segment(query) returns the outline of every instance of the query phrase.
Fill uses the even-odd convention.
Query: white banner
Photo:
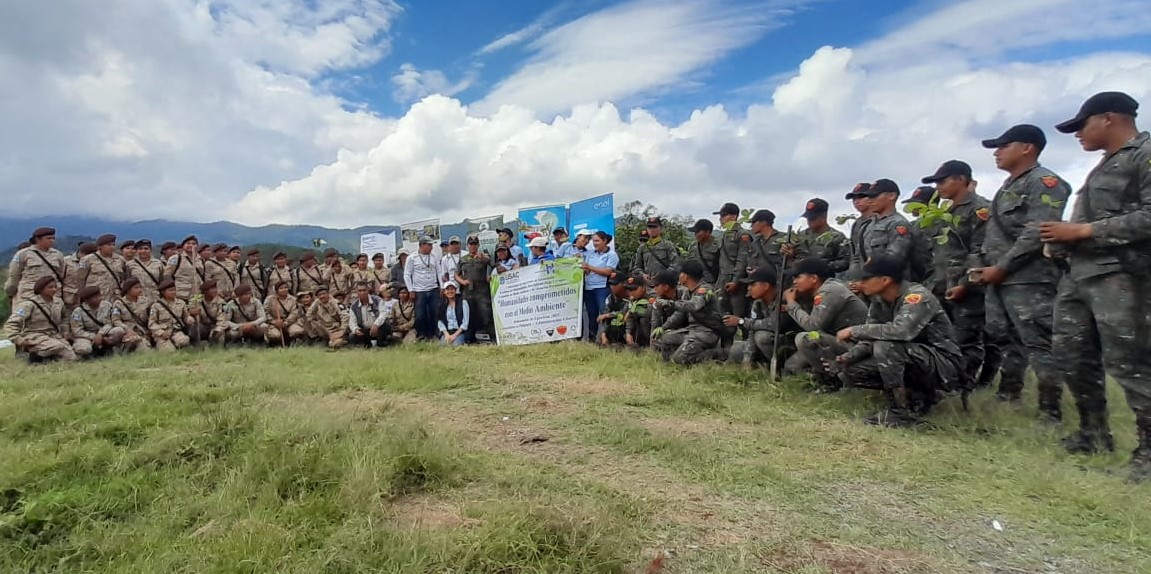
[[[401,226],[403,249],[407,250],[410,254],[415,254],[418,250],[418,241],[421,236],[428,236],[432,238],[433,242],[433,255],[438,259],[441,254],[439,242],[440,238],[440,221],[438,218],[405,224]]]
[[[583,310],[583,273],[578,259],[562,259],[523,267],[494,276],[491,283],[494,320],[498,345],[523,345],[581,337]]]
[[[359,252],[367,255],[370,259],[377,253],[382,253],[385,257],[385,264],[390,265],[396,260],[395,236],[395,232],[384,232],[363,234],[360,238],[360,248]]]

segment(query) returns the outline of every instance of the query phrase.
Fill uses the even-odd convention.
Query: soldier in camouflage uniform
[[[664,359],[680,365],[690,365],[700,362],[713,355],[712,350],[718,347],[721,334],[725,331],[714,290],[708,285],[701,282],[703,270],[699,262],[689,261],[682,264],[678,280],[690,293],[688,299],[657,301],[656,306],[672,314],[651,332],[653,347],[661,352]],[[672,292],[674,272],[669,270],[660,273],[657,277],[655,286],[660,287],[664,296]]]
[[[224,306],[219,322],[214,333],[222,333],[227,342],[266,343],[267,321],[264,305],[253,298],[251,288],[245,285],[241,285],[234,290],[235,298]]]
[[[215,281],[221,298],[228,300],[232,299],[237,280],[236,270],[234,264],[228,257],[229,248],[226,244],[220,243],[214,246],[213,252],[214,258],[204,261],[204,271],[205,281]]]
[[[857,342],[847,352],[837,358],[835,368],[843,369],[841,377],[850,386],[883,389],[888,403],[887,409],[876,413],[865,420],[868,424],[891,426],[912,426],[936,403],[936,392],[954,390],[960,382],[963,358],[960,350],[952,338],[952,326],[940,302],[925,288],[919,284],[902,281],[907,266],[904,260],[884,257],[870,260],[863,268],[862,289],[872,299],[867,323],[842,329],[836,334],[840,343]]]
[[[398,341],[406,344],[415,342],[417,337],[415,329],[415,309],[413,297],[406,287],[401,285],[397,291],[397,299],[391,310],[392,335]]]
[[[382,291],[386,288],[394,290],[390,283],[390,271],[385,265],[385,256],[381,253],[377,253],[372,256],[371,262],[371,266],[368,270],[368,274],[372,284],[374,285],[375,292],[382,295]]]
[[[1085,151],[1107,152],[1079,191],[1068,223],[1049,222],[1040,224],[1040,239],[1051,244],[1053,254],[1064,258],[1070,271],[1060,281],[1055,307],[1054,355],[1068,358],[1062,371],[1081,412],[1081,429],[1064,444],[1073,453],[1112,448],[1107,420],[1105,370],[1120,384],[1135,415],[1139,444],[1131,458],[1132,481],[1151,480],[1151,332],[1151,183],[1151,135],[1136,128],[1137,102],[1125,93],[1105,92],[1088,98],[1075,118],[1056,126],[1062,133],[1075,133]]]
[[[662,219],[658,217],[648,218],[646,226],[649,237],[647,241],[640,244],[632,264],[631,272],[641,274],[649,281],[662,271],[676,268],[680,262],[680,253],[674,244],[662,238],[663,224]]]
[[[903,260],[910,265],[914,242],[913,229],[906,218],[896,211],[896,202],[900,193],[899,186],[889,179],[880,179],[858,193],[867,198],[870,219],[863,232],[860,257],[864,263],[870,259],[887,258]]]
[[[598,343],[602,346],[623,346],[626,341],[626,317],[630,302],[627,295],[628,277],[616,273],[608,278],[609,294],[603,303],[602,312],[598,317],[594,318],[599,324],[598,335]]]
[[[128,275],[139,279],[143,298],[154,301],[159,298],[158,285],[164,278],[164,263],[152,257],[152,244],[150,240],[144,239],[136,242],[136,256],[128,265]]]
[[[769,269],[775,271],[777,275],[783,272],[783,253],[790,240],[786,233],[775,230],[773,226],[775,219],[774,213],[766,209],[755,211],[750,221],[753,240],[746,246],[747,274],[751,274],[758,269]]]
[[[292,293],[299,297],[301,292],[309,290],[305,289],[298,289],[293,271],[290,266],[290,262],[287,257],[283,252],[278,252],[273,255],[273,266],[268,273],[267,285],[273,286],[281,282],[285,282],[289,284]]]
[[[124,329],[125,335],[123,342],[125,349],[131,351],[150,350],[152,346],[147,321],[151,302],[143,296],[143,288],[141,280],[132,276],[121,285],[121,296],[113,305],[112,320],[114,326]]]
[[[81,259],[79,265],[79,279],[82,286],[97,286],[106,300],[112,300],[117,296],[120,285],[127,276],[127,270],[125,262],[116,251],[116,236],[107,234],[98,238],[96,242],[97,252],[86,256]]]
[[[827,372],[823,362],[847,351],[847,347],[836,339],[836,334],[844,328],[865,323],[868,315],[867,305],[849,290],[845,284],[835,279],[830,265],[821,259],[809,258],[796,263],[794,285],[783,294],[787,313],[801,331],[795,338],[798,360],[793,362],[792,367],[812,370],[816,391],[827,392],[838,390],[841,386],[839,378]]]
[[[714,226],[710,220],[700,219],[687,230],[694,234],[695,238],[688,250],[686,260],[696,261],[700,263],[704,270],[704,283],[715,286],[717,280],[720,276],[720,270],[721,249],[720,242],[713,236]]]
[[[752,300],[749,316],[745,318],[732,315],[723,317],[724,326],[745,328],[747,332],[747,339],[733,343],[728,355],[729,362],[741,364],[745,368],[749,369],[756,363],[770,363],[773,346],[785,362],[795,353],[790,342],[799,330],[792,320],[776,308],[776,297],[780,282],[774,268],[759,268],[743,279]],[[774,345],[776,324],[779,324],[780,345]]]
[[[199,288],[202,281],[200,277],[200,269],[202,265],[199,260],[198,249],[198,239],[194,236],[189,236],[182,241],[180,251],[166,260],[165,277],[171,279],[175,285],[178,298],[186,302],[199,292]],[[160,341],[154,341],[158,348]]]
[[[851,263],[851,250],[848,238],[838,230],[830,227],[828,221],[829,203],[822,199],[816,198],[807,202],[803,216],[807,221],[807,228],[797,233],[794,248],[790,249],[798,262],[810,257],[818,258],[827,262],[834,273],[838,274],[846,272]]]
[[[347,321],[345,321],[339,305],[331,296],[326,286],[320,286],[316,291],[316,299],[308,310],[307,317],[315,329],[322,334],[324,340],[329,348],[339,348],[347,345]]]
[[[153,344],[157,351],[164,352],[171,352],[187,347],[191,341],[188,335],[189,326],[196,320],[187,312],[187,305],[184,300],[177,297],[178,289],[175,282],[171,279],[164,279],[159,286],[161,298],[151,304],[149,313],[148,326],[152,336]]]
[[[77,252],[65,258],[65,270],[62,292],[62,298],[65,305],[65,317],[69,316],[78,304],[76,300],[76,293],[84,286],[82,282],[84,278],[80,275],[80,261],[86,256],[96,252],[96,245],[90,241],[81,244]]]
[[[652,327],[652,319],[650,306],[656,300],[647,296],[647,284],[642,275],[634,274],[626,279],[625,284],[628,300],[628,305],[625,317],[625,344],[630,348],[638,350],[649,347]]]
[[[258,249],[252,248],[247,253],[247,262],[238,266],[237,271],[238,284],[248,284],[253,290],[253,295],[262,301],[272,294],[269,289],[273,284],[269,283],[268,271],[263,265],[260,258],[261,253]]]
[[[132,240],[126,240],[120,244],[119,249],[120,255],[126,264],[131,263],[136,258],[136,242]]]
[[[51,277],[60,285],[64,284],[67,271],[64,254],[55,249],[55,229],[44,227],[34,230],[31,239],[32,245],[17,251],[10,263],[4,291],[13,303],[33,294],[33,288],[38,280],[43,277]]]
[[[301,319],[306,312],[300,308],[297,298],[290,294],[290,284],[282,281],[274,285],[273,293],[267,297],[264,303],[265,315],[268,319],[267,340],[273,346],[289,344],[293,341],[306,338],[308,332],[301,323]],[[287,339],[283,340],[286,333]]]
[[[28,361],[37,361],[45,359],[56,359],[74,362],[77,358],[67,338],[67,316],[63,315],[64,303],[56,296],[57,282],[53,277],[43,276],[32,287],[31,294],[15,304],[4,326],[4,331],[17,350],[28,353]]]
[[[1059,221],[1066,201],[1071,191],[1070,186],[1055,173],[1039,165],[1038,158],[1047,143],[1044,132],[1036,126],[1020,125],[1008,129],[1001,137],[981,142],[985,148],[995,149],[996,166],[1010,174],[993,198],[981,256],[983,266],[973,272],[975,280],[987,286],[986,307],[987,332],[992,343],[1003,352],[1002,373],[997,396],[1002,401],[1021,401],[1025,373],[1029,360],[1038,380],[1039,410],[1055,420],[1061,419],[1061,368],[1052,353],[1052,341],[1054,302],[1060,273],[1052,260],[1044,257],[1037,224],[1047,221]],[[990,373],[980,378],[990,383]]]
[[[309,251],[300,256],[300,265],[296,269],[294,275],[293,292],[309,291],[314,293],[318,296],[318,288],[322,285],[327,286],[323,271],[316,264],[315,254]]]
[[[190,302],[188,310],[194,321],[188,324],[190,336],[194,342],[207,342],[218,345],[224,342],[218,329],[226,302],[220,295],[218,284],[213,279],[208,279],[200,287],[201,296],[198,302]]]
[[[970,282],[968,271],[982,266],[981,257],[987,223],[991,216],[991,202],[973,192],[972,170],[969,164],[955,159],[942,164],[933,175],[923,178],[922,183],[935,185],[941,199],[948,202],[947,211],[952,220],[947,222],[940,218],[936,229],[931,229],[933,263],[928,282],[924,284],[943,305],[953,325],[956,341],[964,354],[963,390],[968,393],[975,389],[985,357],[985,300],[983,286]],[[919,220],[920,232],[926,231],[921,224],[934,218],[929,215]]]
[[[114,309],[111,303],[104,300],[99,288],[94,286],[89,286],[80,290],[77,297],[81,304],[74,310],[70,319],[73,351],[79,358],[97,357],[112,353],[124,339],[127,332],[124,328],[115,326],[113,317]]]
[[[328,286],[330,291],[333,295],[341,294],[348,301],[355,296],[355,277],[353,272],[345,266],[344,262],[337,256],[331,259],[324,272],[325,282]]]
[[[715,285],[719,290],[721,312],[742,317],[746,311],[747,303],[744,285],[741,281],[747,274],[747,248],[753,239],[750,233],[742,227],[739,222],[741,211],[735,203],[726,203],[713,215],[719,215],[722,234],[719,239],[719,274]]]
[[[489,281],[493,267],[491,259],[487,254],[479,251],[479,240],[477,236],[468,236],[467,241],[467,253],[461,256],[457,265],[455,280],[461,287],[463,298],[467,302],[470,312],[468,341],[495,342],[494,323],[490,285]]]

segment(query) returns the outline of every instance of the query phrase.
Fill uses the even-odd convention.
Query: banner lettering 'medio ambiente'
[[[580,337],[583,305],[583,274],[579,259],[568,258],[522,267],[493,277],[491,284],[493,310],[497,343],[501,345],[522,345],[562,340]]]

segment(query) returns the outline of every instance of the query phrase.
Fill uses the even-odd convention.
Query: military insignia
[[[82,312],[80,310],[76,310],[73,314],[72,318],[77,321],[81,320],[82,316]]]
[[[815,305],[819,305],[821,304],[823,300],[823,296],[819,294],[818,294],[814,296],[813,303]]]
[[[907,295],[904,300],[908,304],[916,304],[922,302],[922,295],[916,293],[912,293]]]
[[[178,256],[172,256],[168,261],[168,265],[172,265],[174,266],[178,262],[179,258]]]
[[[15,314],[19,317],[25,317],[26,313],[26,309],[22,307],[16,310]]]
[[[1054,176],[1043,176],[1041,179],[1042,183],[1048,188],[1054,188],[1058,183],[1058,178]]]
[[[812,202],[810,202],[806,204],[806,210],[811,210],[815,209],[815,204]]]
[[[708,291],[705,287],[701,287],[696,290],[696,294],[701,295],[708,295]]]
[[[980,208],[975,211],[975,215],[982,221],[988,221],[990,217],[990,210],[987,208]]]
[[[853,188],[853,193],[858,193],[862,188],[864,184],[860,183]]]
[[[901,226],[896,226],[895,230],[899,235],[903,236],[907,235],[909,229],[905,226],[899,225]]]

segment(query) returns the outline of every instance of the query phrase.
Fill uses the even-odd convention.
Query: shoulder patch
[[[989,208],[984,207],[976,210],[975,214],[980,220],[984,221],[988,221],[990,217],[990,212]]]
[[[706,295],[710,292],[704,287],[701,287],[696,290],[696,294],[701,295]]]
[[[903,236],[907,235],[908,231],[908,227],[901,225],[895,227],[895,231],[900,235]]]
[[[72,316],[73,320],[77,320],[78,321],[82,319],[83,315],[81,310],[78,309],[74,311]]]
[[[172,256],[174,257],[170,257],[167,263],[169,265],[176,265],[176,264],[179,260],[179,256]]]
[[[917,293],[911,293],[906,296],[904,300],[906,304],[919,304],[922,300],[922,295]]]
[[[813,300],[813,304],[815,305],[819,305],[823,302],[823,298],[822,294],[818,294],[814,296]]]
[[[15,312],[15,314],[19,317],[25,317],[27,312],[27,311],[26,307],[20,306]]]
[[[1040,178],[1042,182],[1047,188],[1053,188],[1057,186],[1059,179],[1055,176],[1044,176]]]

